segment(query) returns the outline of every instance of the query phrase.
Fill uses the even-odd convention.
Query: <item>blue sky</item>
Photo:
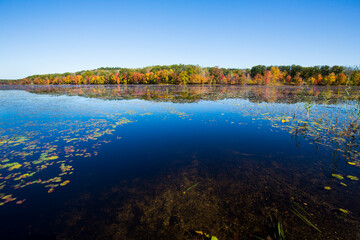
[[[0,0],[0,79],[14,79],[36,74],[63,72],[70,72],[107,66],[134,67],[141,67],[153,65],[165,65],[182,63],[224,67],[245,68],[260,64],[269,65],[284,65],[297,64],[305,66],[320,65],[345,65],[349,66],[360,65],[360,1],[303,0],[299,1],[254,0],[238,1],[225,0],[221,1],[204,0],[180,1],[142,1],[135,0],[123,1],[74,1]]]

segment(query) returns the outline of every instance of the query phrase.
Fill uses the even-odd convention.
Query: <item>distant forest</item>
[[[326,66],[303,67],[298,65],[284,66],[267,66],[261,65],[255,66],[250,69],[230,69],[215,67],[201,67],[197,65],[181,65],[159,66],[153,66],[133,69],[129,68],[108,68],[110,67],[81,71],[73,73],[34,75],[20,80],[10,81],[1,81],[0,83],[5,84],[40,85],[51,85],[72,84],[77,85],[100,84],[221,84],[244,85],[349,85],[360,85],[360,70],[358,67],[330,66]]]

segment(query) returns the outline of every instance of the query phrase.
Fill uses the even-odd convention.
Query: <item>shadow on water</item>
[[[134,86],[17,86],[14,90],[5,85],[0,92],[0,149],[1,157],[0,174],[1,220],[0,235],[2,239],[268,239],[360,239],[360,194],[358,180],[360,176],[359,129],[359,92],[357,88],[337,87],[261,87],[225,86]]]

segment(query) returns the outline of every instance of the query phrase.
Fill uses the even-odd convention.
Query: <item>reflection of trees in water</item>
[[[359,100],[358,88],[334,87],[322,87],[316,86],[298,87],[280,86],[276,87],[266,86],[246,86],[212,85],[118,85],[101,85],[79,86],[71,86],[63,85],[61,86],[3,86],[2,89],[21,89],[35,93],[52,94],[64,94],[107,99],[141,99],[153,101],[178,102],[195,102],[201,100],[217,100],[233,98],[237,98],[248,99],[253,102],[268,102],[291,103],[313,101],[326,104],[335,103],[340,100]]]
[[[347,155],[349,159],[354,158],[354,152],[358,155],[357,151],[359,139],[359,121],[360,113],[359,88],[355,87],[329,87],[309,86],[299,87],[279,86],[275,87],[267,86],[243,86],[221,85],[101,85],[79,86],[14,86],[18,89],[22,89],[33,93],[44,94],[57,94],[76,95],[95,98],[120,100],[125,99],[141,99],[159,102],[172,102],[179,103],[196,102],[202,100],[242,99],[246,99],[252,102],[261,103],[261,102],[274,103],[300,103],[299,107],[284,107],[283,112],[289,116],[295,117],[289,121],[289,131],[293,134],[306,136],[317,144],[327,145],[331,144],[342,151]],[[272,116],[271,120],[281,117],[279,113]]]
[[[285,86],[244,86],[222,85],[106,85],[72,86],[61,85],[63,86],[16,86],[16,88],[39,94],[58,94],[75,95],[94,98],[119,100],[132,99],[141,99],[150,101],[161,102],[190,103],[202,100],[245,99],[257,103],[287,103],[280,107],[282,111],[277,111],[278,105],[268,109],[257,108],[259,117],[264,111],[271,113],[266,119],[276,123],[283,121],[280,127],[284,128],[293,135],[298,146],[303,136],[314,144],[329,147],[337,152],[349,162],[359,165],[359,120],[360,114],[359,87],[332,87],[310,86],[297,87]],[[248,115],[255,116],[254,110],[245,109]],[[291,116],[291,119],[283,119]]]
[[[17,89],[22,89],[33,93],[44,94],[58,94],[75,95],[94,98],[119,100],[132,99],[141,99],[150,101],[161,102],[189,103],[204,100],[208,100],[212,101],[226,99],[246,99],[252,102],[259,103],[263,102],[270,103],[285,103],[289,104],[300,103],[299,107],[285,107],[285,115],[294,117],[287,124],[287,130],[296,137],[298,145],[300,139],[296,136],[304,136],[309,139],[315,144],[319,145],[330,146],[338,151],[350,161],[356,161],[359,157],[359,121],[360,113],[359,88],[355,87],[332,87],[310,86],[297,87],[285,86],[243,86],[221,85],[107,85],[71,86],[64,85],[60,86],[16,86]],[[284,113],[277,113],[267,120],[276,121]]]

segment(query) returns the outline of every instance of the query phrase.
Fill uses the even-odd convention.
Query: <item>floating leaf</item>
[[[195,231],[195,233],[199,234],[206,237],[207,238],[209,238],[212,240],[218,240],[218,238],[214,236],[211,236],[211,239],[210,236],[210,235],[202,231]]]
[[[12,194],[10,194],[5,196],[4,196],[0,199],[5,200],[12,197]]]
[[[48,157],[47,160],[53,160],[58,159],[58,156],[50,156],[52,157]]]
[[[18,163],[14,163],[9,169],[8,167],[8,171],[12,171],[12,170],[20,168],[22,165]]]
[[[332,174],[332,176],[340,180],[344,179],[344,177],[342,175],[338,174]]]
[[[339,210],[344,213],[347,214],[349,213],[349,211],[341,208]]]
[[[346,177],[352,180],[357,181],[359,180],[358,177],[350,175],[349,175]]]
[[[205,233],[201,231],[194,231],[198,234],[205,235]]]
[[[19,200],[15,203],[17,204],[21,204],[27,200],[25,199],[21,200]]]
[[[70,180],[67,180],[63,182],[60,184],[60,186],[64,186],[68,184],[69,182],[70,184]]]

